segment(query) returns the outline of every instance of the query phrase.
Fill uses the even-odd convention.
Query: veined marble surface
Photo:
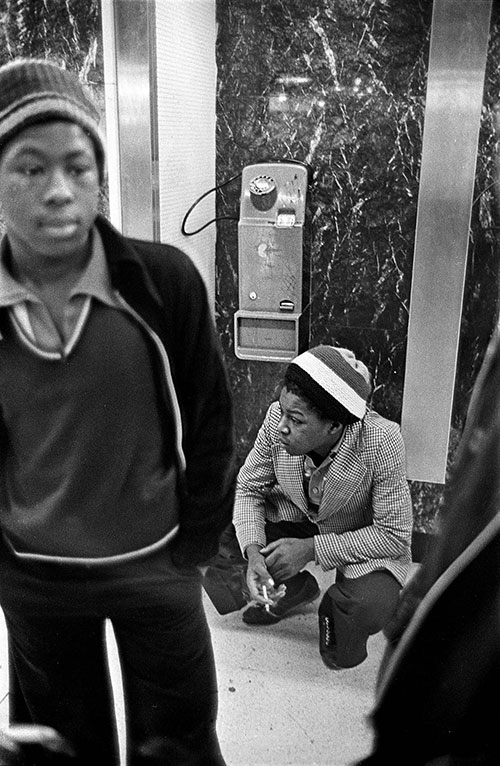
[[[408,2],[392,0],[327,0],[304,3],[298,0],[221,0],[217,4],[218,25],[217,176],[219,184],[238,173],[245,165],[276,158],[301,160],[312,166],[313,178],[309,193],[309,223],[306,234],[311,261],[310,345],[329,343],[349,347],[370,367],[374,378],[373,408],[399,422],[401,414],[408,318],[432,7],[431,0]],[[498,57],[499,38],[496,11],[492,26],[471,233],[450,448],[450,463],[463,425],[469,396],[493,325],[497,307],[497,213],[491,187],[493,168],[492,106],[499,93]],[[239,457],[244,459],[270,400],[275,396],[285,364],[239,360],[234,355],[233,316],[238,306],[238,246],[236,221],[220,221],[217,236],[216,312],[235,398]],[[431,530],[441,500],[442,486],[412,481],[416,530]],[[237,178],[218,193],[218,216],[238,216],[240,186]]]

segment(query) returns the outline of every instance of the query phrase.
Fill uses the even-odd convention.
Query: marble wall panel
[[[432,7],[432,1],[371,0],[320,0],[304,3],[300,0],[220,0],[217,5],[218,26],[217,175],[219,184],[233,178],[218,194],[218,217],[237,218],[240,188],[237,176],[244,165],[265,159],[292,158],[309,163],[313,172],[309,198],[310,223],[307,235],[311,256],[310,345],[327,342],[352,348],[371,368],[374,378],[373,406],[384,416],[399,421],[401,413],[409,304]],[[493,326],[497,301],[497,213],[491,185],[495,144],[492,129],[492,106],[499,94],[497,15],[494,11],[477,174],[452,433],[450,437],[450,465],[463,423],[470,391]],[[239,459],[245,458],[269,402],[277,394],[284,364],[239,360],[234,356],[233,317],[238,301],[237,221],[220,220],[217,239],[216,314],[236,403]],[[441,501],[442,486],[412,481],[416,529],[431,530]]]

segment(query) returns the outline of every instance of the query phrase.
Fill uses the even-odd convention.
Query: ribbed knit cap
[[[324,345],[313,348],[297,356],[289,365],[286,371],[286,378],[296,383],[311,402],[328,416],[330,411],[338,411],[338,404],[345,408],[354,418],[362,419],[366,412],[366,404],[371,392],[370,373],[364,364],[358,360],[351,350]]]
[[[65,119],[80,125],[89,135],[94,143],[101,181],[104,177],[105,155],[105,148],[99,125],[100,115],[90,95],[75,73],[66,70],[53,62],[39,59],[17,59],[0,67],[0,151],[6,143],[27,126],[53,119]]]

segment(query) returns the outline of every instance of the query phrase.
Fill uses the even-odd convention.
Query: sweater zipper
[[[183,430],[180,406],[178,400],[173,380],[170,363],[167,352],[163,343],[159,336],[154,332],[143,318],[136,310],[132,308],[119,292],[115,289],[115,294],[118,301],[127,312],[132,315],[145,330],[153,341],[159,353],[162,364],[168,396],[173,409],[175,426],[175,443],[179,466],[182,473],[184,474],[186,467],[186,459],[182,445],[183,435]]]

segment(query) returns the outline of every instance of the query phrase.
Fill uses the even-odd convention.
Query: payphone
[[[285,160],[278,162],[267,162],[245,166],[242,173],[240,207],[238,227],[239,307],[234,316],[235,352],[237,358],[270,361],[287,361],[295,357],[307,342],[309,292],[310,286],[308,257],[304,239],[309,168],[303,163]]]

